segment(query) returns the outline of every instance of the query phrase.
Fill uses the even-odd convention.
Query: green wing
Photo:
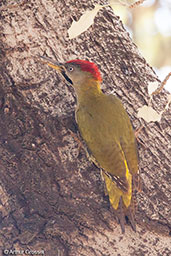
[[[126,172],[125,160],[126,160],[129,171],[133,174],[137,172],[138,168],[138,163],[136,150],[135,139],[134,133],[128,116],[121,103],[119,99],[112,95],[104,95],[99,99],[91,101],[85,106],[84,104],[80,104],[78,109],[76,113],[76,118],[81,134],[87,145],[91,153],[98,163],[100,167],[112,175],[117,176],[121,178],[125,178]]]
[[[116,105],[120,110],[122,117],[120,122],[119,127],[123,127],[126,129],[122,129],[120,139],[120,144],[122,149],[124,153],[125,158],[127,162],[128,168],[131,174],[135,175],[138,171],[138,161],[137,146],[133,129],[129,117],[122,104],[120,100],[115,97],[114,95],[109,95],[109,96],[111,99],[111,101],[115,102]]]

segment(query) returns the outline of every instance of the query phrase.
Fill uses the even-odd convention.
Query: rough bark
[[[169,237],[170,227],[170,172],[169,143],[170,139],[169,108],[163,115],[160,123],[147,123],[137,118],[137,109],[149,101],[147,86],[150,81],[158,81],[157,76],[141,55],[120,21],[108,7],[99,12],[92,27],[75,39],[69,41],[67,31],[73,19],[77,20],[84,11],[94,6],[95,1],[87,0],[80,1],[72,0],[45,0],[12,2],[8,1],[1,1],[0,25],[1,29],[0,36],[0,144],[0,255],[5,255],[5,249],[44,251],[44,255],[65,256],[140,255],[169,255],[171,250]],[[138,206],[137,219],[138,226],[137,233],[133,232],[130,226],[126,226],[126,232],[123,236],[115,219],[113,211],[109,206],[108,200],[104,196],[103,186],[98,169],[87,159],[84,151],[79,149],[79,144],[73,138],[69,130],[77,131],[74,120],[75,98],[72,88],[68,87],[63,79],[52,70],[38,61],[36,54],[45,54],[52,58],[63,62],[74,58],[87,59],[97,63],[103,75],[103,88],[106,93],[113,93],[121,99],[130,116],[135,129],[144,124],[140,137],[146,145],[146,149],[139,143],[140,170],[143,183],[143,191],[137,195]],[[153,98],[152,105],[157,112],[161,111],[167,103],[167,93],[164,91]]]

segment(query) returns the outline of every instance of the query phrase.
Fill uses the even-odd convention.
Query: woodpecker
[[[77,99],[77,105],[75,113],[76,121],[78,125],[79,131],[92,157],[91,158],[102,171],[102,175],[105,182],[107,194],[108,194],[110,203],[117,214],[123,234],[125,231],[125,221],[126,215],[134,231],[136,231],[135,216],[135,210],[133,196],[134,183],[133,181],[138,173],[138,160],[136,142],[134,132],[128,115],[119,99],[113,95],[107,95],[103,93],[100,87],[102,80],[99,70],[96,64],[85,60],[81,60],[77,59],[68,61],[64,64],[58,63],[42,56],[42,57],[50,67],[55,69],[64,76],[68,83],[74,87]]]

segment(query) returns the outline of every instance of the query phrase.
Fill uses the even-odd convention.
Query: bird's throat
[[[76,92],[77,98],[79,104],[82,103],[88,103],[98,98],[102,93],[100,86],[100,82],[93,79],[89,79],[91,80],[86,81],[86,83],[82,83],[77,85],[78,84],[74,85],[74,87]]]

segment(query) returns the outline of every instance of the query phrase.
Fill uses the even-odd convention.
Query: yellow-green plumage
[[[98,163],[100,167],[113,176],[117,176],[118,182],[121,178],[122,183],[124,182],[125,186],[128,187],[127,192],[118,187],[106,174],[103,174],[105,179],[107,191],[108,191],[110,201],[115,210],[118,208],[120,198],[121,196],[126,207],[130,206],[132,190],[132,174],[136,173],[138,169],[138,165],[134,133],[129,118],[122,105],[119,99],[112,95],[106,95],[101,92],[97,91],[98,92],[93,94],[86,100],[80,100],[76,114],[76,118],[81,134],[87,145],[91,153]]]
[[[137,174],[138,170],[138,161],[135,138],[130,120],[120,100],[113,95],[106,95],[101,91],[100,86],[101,78],[99,70],[95,64],[84,60],[73,60],[61,65],[54,62],[48,63],[49,66],[60,71],[67,81],[74,87],[77,97],[76,119],[82,137],[86,143],[89,152],[91,153],[93,161],[101,168],[110,202],[115,210],[122,208],[122,212],[128,216],[134,231],[135,229],[132,194],[133,186],[133,176]],[[124,231],[123,213],[119,217],[122,231]]]

